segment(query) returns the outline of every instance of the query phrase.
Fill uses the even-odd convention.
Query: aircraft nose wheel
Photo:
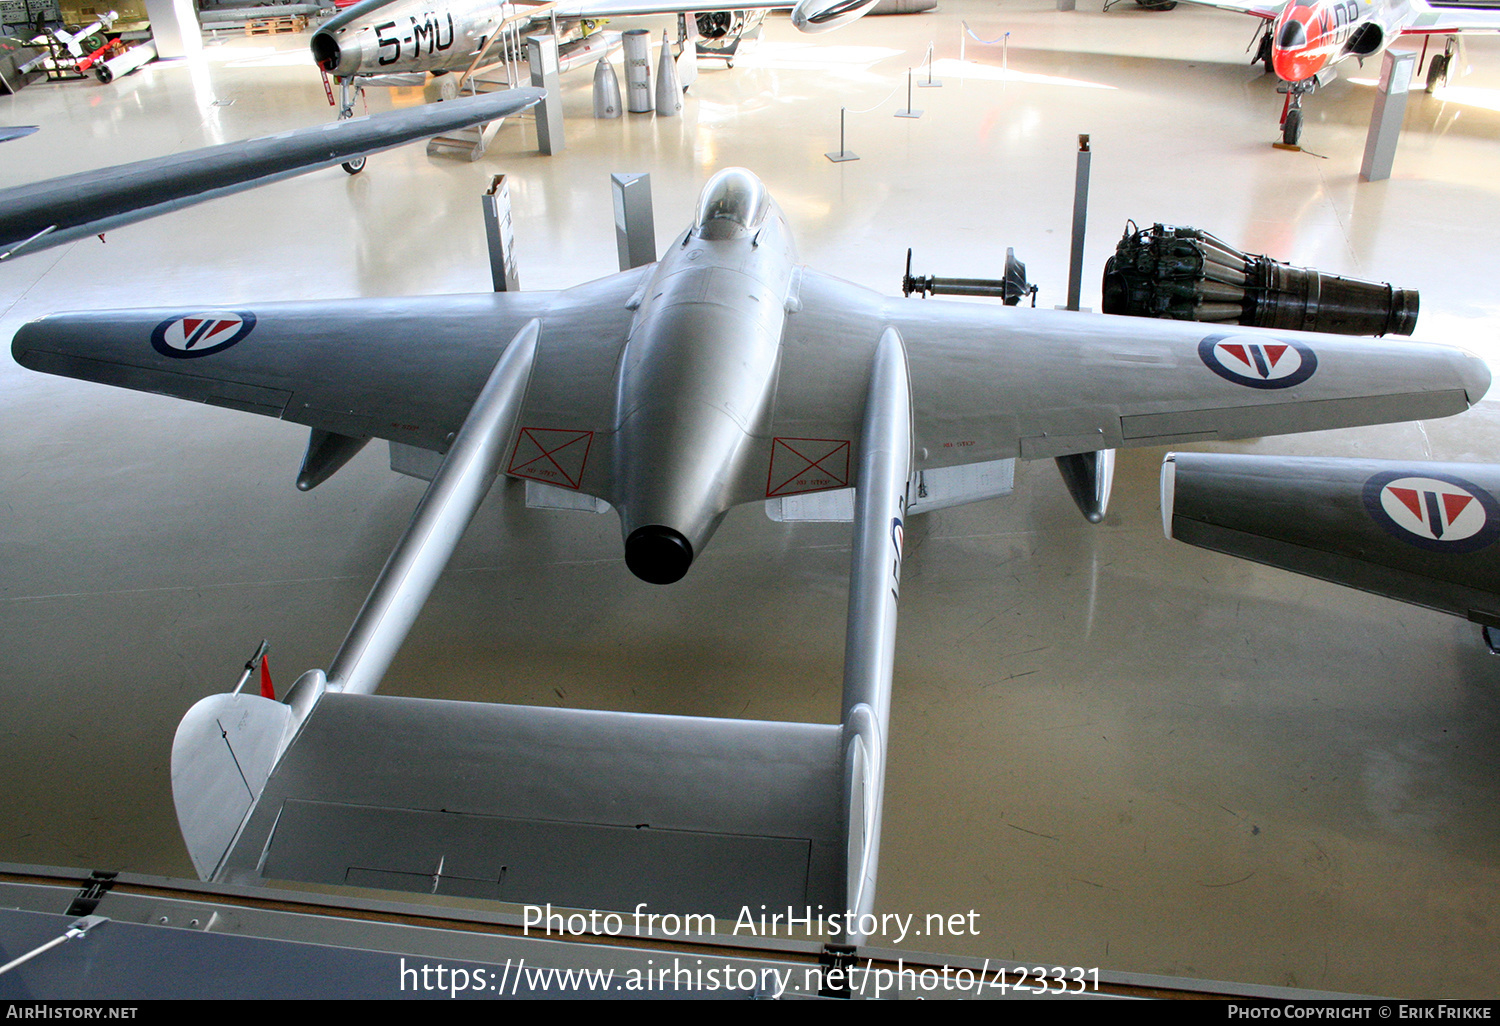
[[[342,163],[341,167],[347,174],[352,175],[358,174],[365,168],[366,158],[362,156]],[[342,107],[339,113],[338,120],[342,121],[353,117],[352,107]]]
[[[1287,111],[1283,125],[1283,143],[1288,146],[1297,146],[1300,139],[1303,117],[1300,107],[1292,107]]]

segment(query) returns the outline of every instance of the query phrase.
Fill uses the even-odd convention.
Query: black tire
[[[1444,84],[1446,80],[1451,57],[1446,54],[1434,55],[1429,64],[1425,92],[1432,95],[1436,88]]]
[[[1295,146],[1299,143],[1303,119],[1302,110],[1298,107],[1294,107],[1287,112],[1283,127],[1283,142],[1289,146]]]
[[[342,168],[350,175],[354,175],[359,173],[364,169],[366,162],[366,157],[359,157],[347,162],[342,163]]]
[[[1148,10],[1161,11],[1168,11],[1174,9],[1177,5],[1177,0],[1136,0],[1138,5]]]

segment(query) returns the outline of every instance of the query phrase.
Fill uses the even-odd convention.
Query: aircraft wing
[[[1461,350],[1442,346],[1089,314],[1072,314],[937,300],[891,299],[803,267],[791,298],[770,431],[733,498],[736,502],[848,487],[856,459],[869,365],[882,330],[894,325],[905,342],[910,368],[916,470],[1129,447],[1298,432],[1451,415],[1478,401],[1490,383],[1485,364]],[[533,317],[541,320],[540,349],[505,472],[613,500],[610,460],[616,367],[633,317],[631,300],[648,270],[641,268],[557,293],[510,293],[259,305],[226,312],[173,308],[57,315],[22,326],[12,346],[16,361],[28,368],[269,415],[349,437],[376,437],[440,452],[460,426],[506,341]]]
[[[898,329],[908,352],[914,413],[915,469],[930,469],[1018,457],[1033,459],[1106,449],[1264,436],[1453,415],[1481,399],[1491,379],[1485,363],[1462,350],[1445,346],[1178,321],[1037,310],[931,299],[889,299],[803,268],[788,323],[772,438],[772,485],[766,497],[803,488],[774,471],[787,446],[825,469],[842,466],[842,458],[817,460],[823,449],[856,445],[864,385],[862,372],[885,325]],[[779,463],[788,473],[797,466],[794,459]]]
[[[1401,30],[1403,34],[1441,34],[1483,31],[1500,31],[1500,9],[1435,5],[1419,0],[1411,0],[1411,6],[1415,16],[1411,24]]]
[[[1162,469],[1162,520],[1167,536],[1201,547],[1456,615],[1489,627],[1500,627],[1500,481],[1500,467],[1488,465],[1186,453],[1168,454]]]
[[[30,322],[17,332],[11,349],[18,364],[36,370],[266,415],[353,438],[379,438],[434,451],[445,451],[509,339],[534,317],[545,325],[522,421],[528,444],[540,443],[539,463],[522,458],[522,475],[608,497],[609,447],[601,441],[612,430],[613,374],[633,316],[627,304],[646,269],[637,269],[564,291],[260,304],[233,310],[170,308],[62,314]],[[543,454],[573,435],[587,442],[547,460]],[[550,475],[557,464],[571,477],[561,481]]]
[[[1285,0],[1281,3],[1267,2],[1253,2],[1253,0],[1180,0],[1196,6],[1205,6],[1238,13],[1252,15],[1268,21],[1274,20],[1286,6]]]
[[[695,3],[681,0],[562,0],[552,11],[559,17],[603,18],[643,16],[663,14],[707,12],[724,9],[706,5],[700,0]],[[732,10],[790,10],[794,5],[796,0],[735,0]]]
[[[541,101],[542,89],[522,88],[348,120],[91,171],[0,191],[0,259],[33,252],[221,196],[274,182],[458,128],[502,118]]]

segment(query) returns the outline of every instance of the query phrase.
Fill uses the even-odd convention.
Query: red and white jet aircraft
[[[1281,4],[1236,0],[1184,0],[1190,3],[1254,15],[1268,23],[1257,56],[1282,80],[1277,90],[1288,94],[1282,118],[1283,142],[1294,146],[1300,138],[1303,117],[1300,104],[1303,95],[1332,79],[1336,63],[1351,57],[1361,60],[1380,54],[1400,36],[1450,35],[1475,31],[1500,32],[1500,10],[1434,6],[1425,0],[1285,0]],[[1433,56],[1427,80],[1429,91],[1446,78],[1454,50],[1451,37],[1443,54]]]

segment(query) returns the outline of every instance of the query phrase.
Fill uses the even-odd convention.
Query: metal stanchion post
[[[1080,134],[1078,154],[1072,229],[1072,241],[1067,304],[1066,309],[1077,312],[1080,308],[1081,282],[1091,153],[1088,134]]]
[[[913,70],[908,67],[908,101],[906,109],[898,110],[895,114],[896,117],[912,118],[917,118],[921,117],[923,112],[912,108],[912,88]]]
[[[839,162],[855,160],[859,159],[857,155],[847,150],[845,143],[845,116],[846,108],[840,107],[840,149],[836,152],[829,152],[824,154],[830,161]]]

